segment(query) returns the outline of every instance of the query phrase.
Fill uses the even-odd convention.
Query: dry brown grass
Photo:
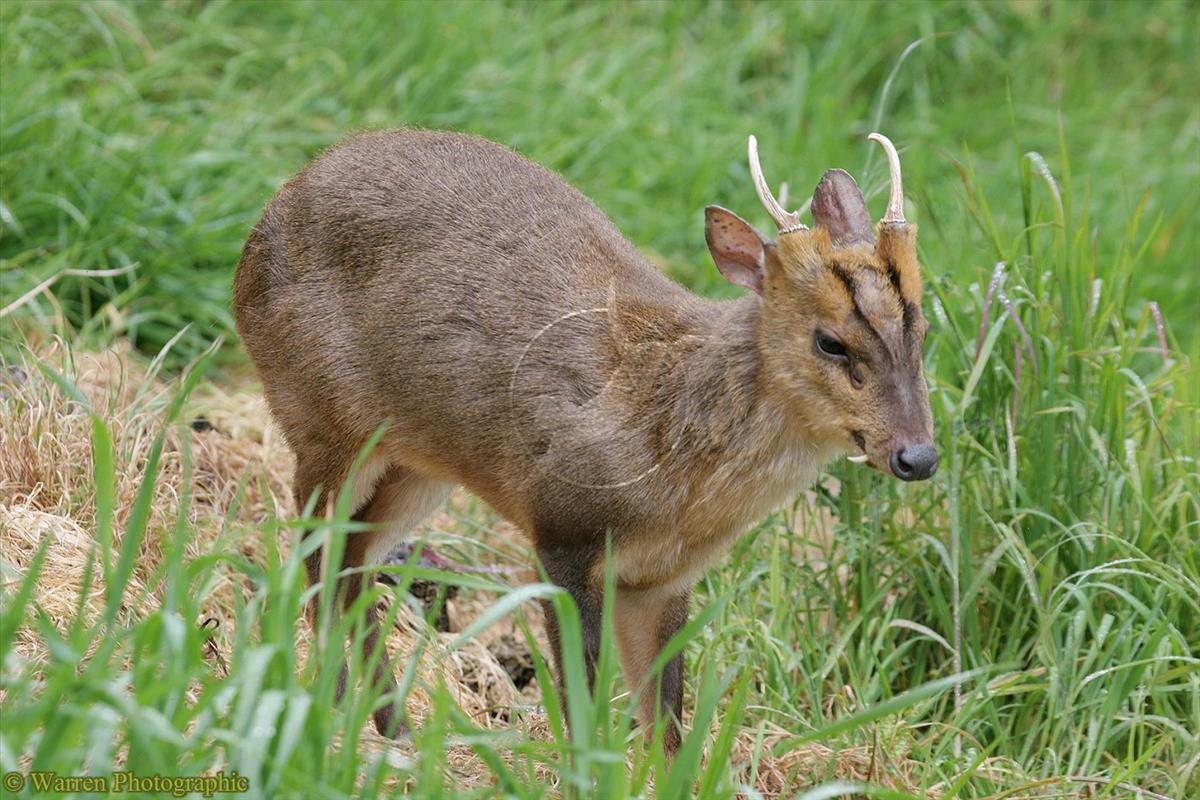
[[[91,419],[87,409],[67,397],[32,364],[7,368],[0,389],[0,534],[6,589],[15,586],[43,540],[49,539],[47,562],[35,591],[36,602],[57,625],[74,617],[89,552],[96,556]],[[186,548],[186,559],[235,550],[252,562],[265,558],[266,522],[294,514],[290,490],[291,457],[253,382],[232,386],[203,384],[190,399],[181,423],[168,428],[148,528],[153,534],[174,524],[184,496],[191,492],[187,522],[193,534]],[[388,642],[397,663],[406,663],[421,644],[417,686],[409,699],[409,712],[419,720],[430,706],[429,690],[443,682],[465,713],[483,728],[510,729],[521,737],[550,738],[536,680],[518,691],[493,649],[524,641],[515,620],[498,624],[456,650],[448,644],[494,600],[484,592],[465,592],[450,603],[451,632],[438,634],[404,604]],[[163,413],[173,389],[124,348],[72,356],[61,343],[50,343],[38,356],[72,379],[110,429],[117,461],[115,546],[141,482],[152,442],[163,428]],[[908,753],[862,747],[836,751],[816,744],[773,753],[789,737],[785,732],[746,730],[734,749],[735,770],[766,798],[786,797],[801,785],[830,778],[869,779],[912,791],[916,783]],[[429,522],[425,534],[459,557],[499,568],[516,583],[532,578],[527,549],[519,533],[458,492]],[[221,668],[233,637],[239,593],[250,592],[230,570],[208,587],[201,620],[216,620],[212,654],[215,669]],[[160,601],[161,587],[155,577],[163,556],[160,536],[148,534],[143,542],[121,613],[136,616]],[[457,746],[446,752],[446,770],[454,783],[463,787],[488,784],[490,772],[467,746]],[[411,756],[411,748],[365,730],[364,747],[399,758]],[[43,646],[34,630],[21,630],[15,649],[25,659],[40,660]],[[87,619],[97,619],[104,605],[99,576],[92,578],[83,607]],[[306,619],[297,622],[296,644],[301,664],[313,637]],[[540,614],[532,613],[526,621],[541,637]],[[287,535],[279,544],[286,554]]]

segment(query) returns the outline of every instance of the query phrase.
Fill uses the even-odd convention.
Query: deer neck
[[[831,454],[809,432],[813,429],[795,408],[785,409],[774,398],[762,367],[760,327],[761,304],[756,296],[732,301],[704,301],[688,312],[682,326],[689,332],[680,338],[675,356],[663,360],[662,391],[658,392],[659,408],[650,417],[656,419],[656,440],[672,449],[670,462],[680,465],[677,478],[690,485],[694,493],[701,497],[716,493],[736,498],[749,515],[762,513],[809,483]]]

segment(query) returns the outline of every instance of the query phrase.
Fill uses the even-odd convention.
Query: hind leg
[[[372,529],[349,534],[340,568],[347,570],[381,564],[427,516],[443,502],[454,485],[426,477],[406,468],[392,467],[386,470],[370,497],[354,516],[355,520],[373,525]],[[372,691],[382,694],[397,687],[394,672],[386,653],[386,637],[375,606],[364,609],[365,633],[362,652],[364,663],[374,663]],[[394,736],[403,731],[402,710],[396,703],[378,709],[374,715],[375,726],[381,735]],[[344,610],[349,610],[359,596],[375,578],[369,572],[346,577],[339,587]],[[339,684],[339,694],[344,688],[346,673],[344,668]]]
[[[356,517],[376,528],[353,536],[359,539],[363,565],[376,565],[385,563],[391,553],[401,546],[413,530],[423,523],[434,510],[446,499],[455,484],[433,479],[407,468],[394,466],[385,471],[367,502]]]
[[[321,459],[306,458],[297,451],[297,464],[293,487],[296,510],[298,514],[303,514],[311,500],[313,506],[309,516],[318,518],[326,515],[329,499],[341,480],[340,471],[328,468]],[[323,548],[318,548],[305,557],[305,567],[309,585],[314,586],[321,581],[322,573]],[[315,629],[318,598],[314,597],[306,610]],[[316,532],[310,528],[301,532],[301,541],[305,542]]]

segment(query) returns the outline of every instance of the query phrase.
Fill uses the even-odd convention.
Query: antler
[[[764,176],[759,160],[757,148],[757,141],[755,135],[750,135],[748,139],[748,157],[751,174],[760,200],[776,224],[781,235],[788,233],[808,229],[800,221],[800,211],[788,212],[772,194]]]
[[[890,178],[890,189],[889,200],[886,211],[881,222],[905,224],[903,205],[903,196],[901,166],[899,156],[892,142],[885,136],[876,132],[870,134],[868,139],[879,143],[885,152],[888,163]]]

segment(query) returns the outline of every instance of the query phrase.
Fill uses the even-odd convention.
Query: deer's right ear
[[[708,247],[716,265],[724,277],[732,283],[752,289],[758,294],[762,293],[767,248],[771,242],[766,237],[731,211],[718,206],[708,206],[705,210],[706,223],[705,234]]]

